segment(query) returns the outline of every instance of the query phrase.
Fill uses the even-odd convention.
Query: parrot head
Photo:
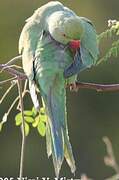
[[[67,13],[68,12],[59,11],[54,13],[49,17],[48,22],[48,29],[52,37],[57,41],[63,44],[67,44],[69,43],[71,48],[75,48],[75,49],[79,48],[80,44],[80,40],[83,34],[83,25],[78,16],[72,16]]]

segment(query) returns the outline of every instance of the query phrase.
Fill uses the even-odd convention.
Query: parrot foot
[[[73,83],[69,85],[70,87],[70,91],[74,92],[78,92],[79,88],[77,86],[76,82]]]

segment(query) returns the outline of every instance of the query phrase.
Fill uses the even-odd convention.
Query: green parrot
[[[66,102],[66,85],[73,85],[74,90],[76,87],[76,83],[77,76],[81,70],[83,70],[95,64],[97,60],[99,52],[98,47],[96,36],[96,31],[91,21],[86,18],[77,16],[73,11],[66,7],[58,1],[50,1],[50,2],[39,8],[34,13],[30,18],[26,20],[26,23],[21,33],[19,44],[19,51],[22,55],[23,68],[29,80],[29,87],[33,104],[38,111],[40,107],[36,91],[38,87],[45,106],[47,115],[46,130],[46,139],[47,151],[48,157],[52,155],[55,172],[56,177],[59,177],[59,173],[64,159],[65,158],[70,168],[72,173],[75,173],[76,167],[71,145],[69,140],[68,131],[67,121]]]

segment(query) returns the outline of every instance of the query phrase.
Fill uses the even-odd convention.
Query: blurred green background
[[[91,90],[79,90],[78,93],[67,92],[67,104],[68,118],[69,132],[77,167],[76,178],[79,178],[82,173],[86,173],[90,177],[96,180],[102,180],[107,177],[113,175],[114,171],[110,168],[105,166],[103,160],[106,151],[104,143],[102,141],[103,136],[108,136],[112,141],[117,160],[119,163],[119,92],[101,93],[97,93]],[[1,0],[0,3],[0,63],[4,63],[11,58],[18,54],[18,41],[20,33],[24,24],[25,19],[32,15],[35,9],[48,2],[48,0]],[[15,108],[10,115],[7,123],[0,134],[0,177],[11,177],[18,177],[19,168],[20,154],[21,138],[20,129],[16,127],[14,118],[16,113]],[[87,17],[93,21],[99,34],[107,28],[107,23],[108,19],[118,19],[119,15],[119,0],[87,0],[89,1],[81,0],[61,0],[65,5],[73,9],[78,15]],[[24,176],[32,178],[37,176],[42,177],[51,177],[52,180],[54,176],[54,171],[51,158],[48,161],[46,150],[45,138],[41,138],[33,128],[27,139],[25,157],[25,165]],[[80,73],[80,80],[86,82],[109,83],[115,83],[119,82],[119,59],[110,59],[109,61],[87,71]],[[17,89],[14,90],[0,108],[0,117],[1,119],[7,108],[9,107],[10,103],[17,93]],[[70,172],[69,168],[64,161],[60,175],[65,176],[69,178],[73,177]],[[27,96],[25,99],[25,105],[26,109],[31,108],[32,106],[31,102]],[[104,41],[101,46],[104,49],[109,46],[110,42]],[[0,89],[0,96],[2,96],[4,92],[8,87],[6,84],[4,87]],[[0,75],[0,80],[5,79],[6,75]],[[103,50],[101,50],[102,54]]]

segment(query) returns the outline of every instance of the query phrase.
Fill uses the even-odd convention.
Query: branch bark
[[[98,92],[104,92],[115,91],[119,91],[119,84],[106,84],[108,85],[102,84],[92,83],[78,82],[77,81],[76,85],[78,89],[89,89],[96,90]]]
[[[19,78],[19,79],[23,80],[27,79],[27,76],[23,73],[22,73],[17,70],[16,70],[13,68],[5,64],[0,64],[0,68],[1,72],[4,71],[8,72],[9,74],[16,77],[17,75]]]

